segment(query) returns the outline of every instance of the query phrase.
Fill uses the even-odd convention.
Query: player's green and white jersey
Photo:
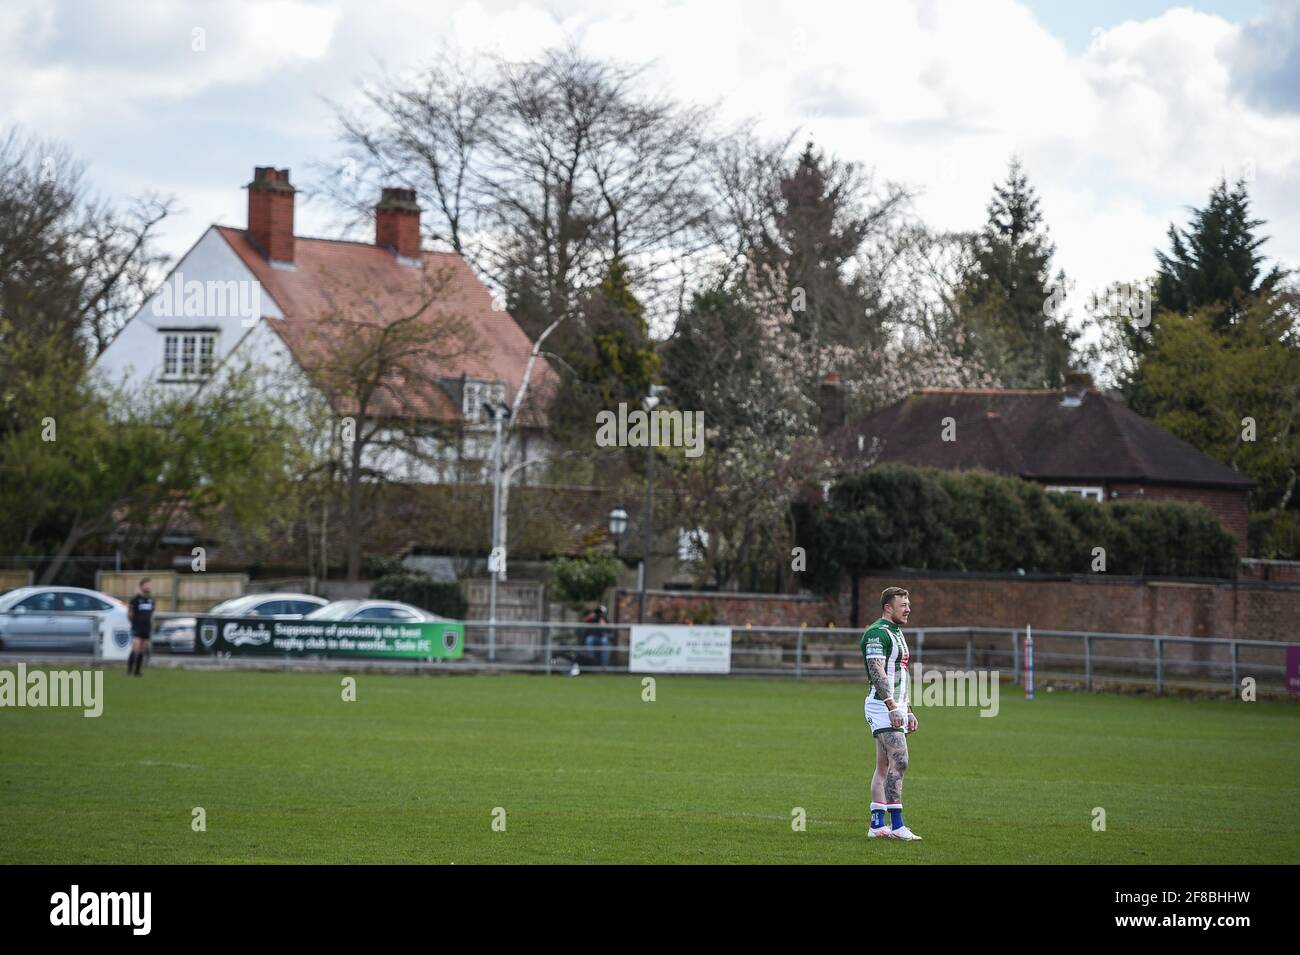
[[[868,661],[873,658],[884,660],[886,677],[892,689],[892,698],[899,703],[906,703],[908,699],[908,677],[909,651],[900,627],[882,617],[869,626],[864,632],[860,642],[865,667],[869,670]],[[879,696],[873,683],[866,700],[880,700]]]

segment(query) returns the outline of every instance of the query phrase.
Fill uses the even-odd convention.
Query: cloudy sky
[[[723,119],[755,118],[772,136],[802,127],[819,145],[920,191],[915,211],[936,228],[978,228],[994,181],[1003,177],[1009,156],[1019,154],[1039,192],[1061,265],[1084,289],[1149,273],[1170,221],[1185,222],[1187,205],[1202,205],[1218,176],[1248,176],[1257,214],[1268,221],[1266,253],[1300,266],[1300,0],[1199,0],[1184,7],[1148,0],[1080,2],[1069,0],[938,0],[931,2],[820,2],[816,0],[527,0],[399,3],[394,0],[132,0],[5,0],[0,7],[0,127],[16,124],[31,134],[63,141],[85,162],[95,187],[120,199],[151,189],[178,196],[184,212],[168,222],[162,245],[174,255],[185,251],[208,223],[244,224],[246,185],[254,165],[289,166],[296,180],[335,154],[335,127],[327,100],[352,104],[362,80],[415,67],[442,43],[520,58],[571,40],[590,54],[652,64],[652,82],[682,99],[717,105]],[[299,234],[338,234],[330,209],[310,203],[298,213]]]

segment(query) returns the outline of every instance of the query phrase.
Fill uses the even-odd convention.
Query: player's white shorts
[[[901,703],[897,704],[904,714],[904,726],[896,727],[891,724],[888,710],[883,701],[867,697],[864,701],[864,714],[874,737],[883,731],[890,730],[906,731],[906,704]]]

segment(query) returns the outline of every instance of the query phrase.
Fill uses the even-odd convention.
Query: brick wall
[[[847,607],[848,593],[840,600],[797,595],[647,590],[646,623],[677,624],[687,622],[727,624],[734,626],[798,626],[821,627],[833,621],[837,627],[846,624],[849,618]],[[639,596],[637,591],[618,590],[615,600],[613,622],[636,622],[638,614]]]
[[[1202,504],[1213,512],[1224,528],[1236,537],[1239,557],[1248,555],[1248,491],[1240,490],[1158,485],[1114,483],[1106,490],[1116,492],[1119,500],[1175,501]]]
[[[881,589],[892,582],[911,590],[912,626],[969,626],[1020,627],[1028,623],[1044,629],[1181,635],[1297,642],[1300,638],[1300,585],[1246,581],[1211,583],[1106,576],[1042,579],[1012,576],[898,574],[864,578],[860,583],[863,607],[873,606]]]
[[[1144,633],[1300,642],[1300,584],[1247,581],[1213,583],[1104,576],[1060,578],[1002,575],[942,575],[901,572],[862,578],[859,584],[860,626],[876,618],[880,591],[893,584],[909,589],[913,610],[910,627],[986,626],[1014,628],[1030,624],[1045,630],[1090,630],[1098,632]],[[848,592],[830,600],[789,595],[648,591],[646,621],[676,624],[688,619],[737,626],[818,626],[833,621],[836,627],[852,626]],[[637,592],[619,590],[615,602],[616,622],[635,622],[637,615]]]
[[[1268,580],[1300,583],[1300,561],[1253,559],[1242,559],[1241,576],[1248,579],[1259,580]]]

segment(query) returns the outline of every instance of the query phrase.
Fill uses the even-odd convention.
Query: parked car
[[[329,604],[324,598],[298,593],[267,593],[246,595],[226,600],[212,607],[207,613],[211,615],[234,616],[259,616],[286,619],[297,619]],[[166,647],[174,652],[192,652],[195,645],[196,617],[175,617],[161,620],[155,627],[154,645]]]
[[[114,597],[89,589],[54,586],[28,586],[9,591],[0,596],[0,649],[51,650],[82,652],[93,652],[99,639],[98,614],[109,613],[114,632],[129,630],[126,604]]]
[[[411,605],[399,602],[379,600],[353,600],[336,601],[306,615],[304,619],[327,621],[384,621],[407,622],[443,622],[449,619]]]

